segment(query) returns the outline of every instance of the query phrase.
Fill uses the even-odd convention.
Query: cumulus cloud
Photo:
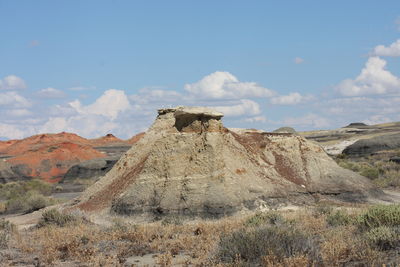
[[[245,119],[244,121],[254,123],[254,122],[258,122],[265,123],[267,120],[268,119],[264,116],[253,116],[255,117],[250,117]]]
[[[23,117],[32,115],[32,112],[27,109],[11,109],[6,111],[6,114],[11,117]]]
[[[48,87],[50,88],[41,89],[38,93],[39,96],[45,98],[63,98],[67,95],[62,91],[54,88]]]
[[[287,95],[278,96],[271,98],[270,102],[273,104],[278,105],[293,105],[306,102],[313,99],[313,97],[309,95],[310,96],[303,96],[299,93],[295,92]]]
[[[123,90],[109,89],[104,92],[100,97],[96,99],[94,103],[88,105],[84,105],[78,100],[71,102],[67,105],[57,105],[49,110],[51,115],[39,129],[39,132],[44,132],[51,133],[65,131],[74,132],[83,136],[90,137],[100,136],[110,132],[117,133],[122,133],[119,129],[123,123],[130,123],[129,120],[120,119],[124,112],[129,112],[131,108],[128,97]],[[125,137],[130,133],[124,133]],[[130,134],[134,134],[133,129]]]
[[[330,122],[328,119],[313,113],[310,113],[303,116],[297,117],[288,117],[283,120],[283,124],[286,125],[293,127],[294,126],[307,127],[307,128],[311,127],[315,129],[319,129],[323,128],[328,127],[332,124]]]
[[[123,90],[110,89],[105,91],[102,96],[97,99],[93,104],[86,106],[82,105],[78,99],[70,103],[70,106],[74,108],[78,113],[83,114],[88,114],[101,115],[107,117],[112,120],[116,119],[119,113],[126,110],[130,108],[129,100],[127,96]]]
[[[372,53],[373,55],[378,56],[398,57],[400,56],[400,39],[398,39],[398,40],[387,47],[383,45],[379,45],[375,47]]]
[[[371,125],[384,123],[391,122],[392,120],[391,118],[381,115],[374,115],[370,117],[362,121],[362,122],[368,124],[366,125]]]
[[[295,57],[294,62],[296,64],[300,64],[304,62],[304,59],[299,57]]]
[[[256,102],[248,99],[241,99],[238,104],[222,106],[213,106],[214,109],[221,112],[226,116],[232,116],[253,115],[257,115],[261,113],[260,105]]]
[[[130,96],[129,97],[134,103],[139,104],[156,103],[161,102],[171,104],[187,101],[188,96],[185,96],[178,92],[173,90],[165,90],[157,88],[143,88],[138,91],[138,93]]]
[[[24,89],[27,87],[25,81],[21,78],[17,76],[13,75],[10,75],[5,77],[1,80],[0,81],[0,89],[7,90],[11,90]]]
[[[240,82],[235,76],[228,72],[218,71],[206,76],[199,81],[195,83],[185,85],[185,90],[201,98],[222,99],[222,98],[229,99],[236,99],[248,97],[270,97],[276,94],[272,90],[265,88],[259,85],[254,82]]]
[[[24,131],[23,131],[17,127],[18,126],[2,123],[0,123],[0,138],[16,139],[20,139],[24,137],[25,136]]]
[[[386,69],[386,61],[378,57],[370,57],[359,75],[354,79],[347,79],[341,82],[336,88],[339,93],[345,96],[357,96],[375,94],[383,94],[400,91],[400,79],[387,70]]]
[[[21,108],[30,107],[31,105],[30,101],[29,101],[25,98],[17,93],[12,91],[13,92],[0,93],[0,106],[9,106],[17,108]]]

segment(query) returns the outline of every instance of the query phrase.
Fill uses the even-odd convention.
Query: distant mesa
[[[121,158],[108,173],[91,186],[77,199],[64,207],[68,209],[79,209],[101,219],[108,215],[130,216],[139,220],[153,220],[162,216],[177,215],[192,217],[215,218],[251,210],[260,210],[288,205],[305,205],[324,200],[338,202],[366,202],[370,196],[379,197],[384,194],[362,176],[338,166],[323,150],[320,146],[296,135],[285,135],[252,130],[248,131],[230,130],[224,127],[221,120],[223,114],[210,109],[197,107],[177,107],[158,110],[158,116],[153,124]]]
[[[297,134],[296,130],[294,128],[290,127],[281,127],[273,131],[273,133],[284,133]]]
[[[366,124],[361,122],[355,122],[351,123],[348,125],[342,128],[361,128],[368,127],[370,126]]]

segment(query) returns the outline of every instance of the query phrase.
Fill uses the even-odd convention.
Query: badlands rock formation
[[[325,153],[321,147],[301,137],[286,133],[280,134],[255,131],[231,131],[223,126],[221,120],[223,114],[204,108],[178,107],[159,110],[157,119],[146,133],[114,166],[109,172],[96,183],[87,189],[69,208],[78,208],[89,213],[98,214],[141,215],[149,218],[172,214],[206,217],[217,217],[245,210],[273,207],[282,204],[308,204],[324,199],[339,201],[364,201],[371,195],[376,196],[382,194],[365,178],[340,167]]]
[[[369,139],[365,139],[359,140],[350,145],[343,150],[343,154],[351,156],[364,156],[372,154],[379,151],[391,150],[396,149],[400,149],[400,133],[395,133],[397,134],[392,134],[384,135],[373,137]]]

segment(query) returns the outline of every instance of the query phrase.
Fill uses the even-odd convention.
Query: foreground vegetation
[[[394,150],[394,151],[379,153],[365,157],[353,158],[348,157],[342,154],[334,158],[339,165],[344,168],[349,169],[362,175],[372,180],[373,183],[379,187],[384,188],[392,188],[396,189],[400,188],[400,164],[398,163],[392,162],[388,159],[391,157],[396,156],[400,157],[400,150]]]
[[[4,184],[0,184],[0,214],[21,213],[27,213],[32,212],[53,204],[57,203],[57,201],[49,196],[52,192],[52,185],[37,179],[31,179],[33,180],[26,181],[12,182]]]
[[[106,227],[91,224],[80,214],[64,214],[54,210],[45,211],[38,226],[30,230],[17,232],[11,225],[4,221],[0,225],[0,231],[5,237],[2,246],[18,251],[23,255],[35,255],[37,261],[45,265],[78,263],[90,266],[125,266],[130,257],[140,257],[144,255],[153,255],[154,264],[165,266],[180,263],[184,266],[192,265],[197,266],[376,266],[396,266],[400,264],[400,204],[389,206],[374,206],[367,209],[359,208],[341,209],[324,206],[293,211],[271,212],[260,213],[244,218],[228,218],[216,221],[205,221],[185,223],[176,218],[168,218],[160,222],[142,225],[127,224],[118,220],[111,226]]]

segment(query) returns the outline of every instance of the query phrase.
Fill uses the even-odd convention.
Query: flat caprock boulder
[[[127,151],[108,173],[83,193],[69,208],[76,208],[92,214],[109,214],[129,216],[144,216],[149,219],[172,214],[199,217],[219,217],[244,211],[279,207],[285,205],[307,205],[324,200],[343,202],[366,202],[369,197],[380,197],[383,193],[372,185],[366,178],[338,166],[324,151],[320,146],[311,142],[300,136],[286,133],[270,133],[259,131],[229,130],[223,126],[221,119],[224,114],[204,108],[178,107],[159,110],[157,118],[146,134]]]

